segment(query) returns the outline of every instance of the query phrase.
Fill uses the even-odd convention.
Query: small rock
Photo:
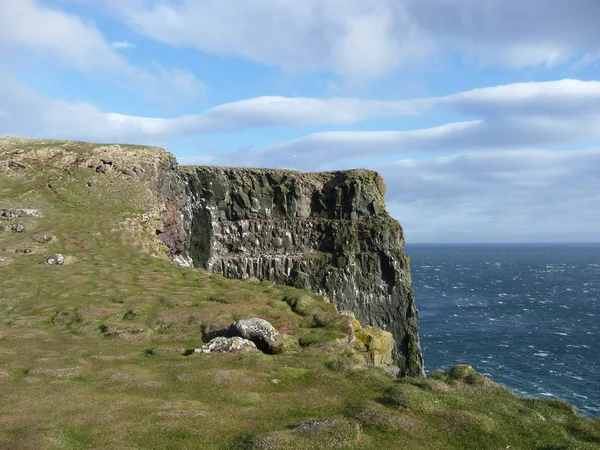
[[[5,258],[0,257],[0,263],[2,263],[6,261]]]
[[[349,319],[350,328],[351,327],[353,332],[354,332],[358,331],[361,327],[361,326],[360,322],[356,319],[354,312],[353,312],[349,310],[344,310],[339,313]]]
[[[8,163],[8,167],[9,169],[14,170],[25,169],[26,167],[26,166],[20,163],[13,161],[9,161]]]
[[[111,170],[111,166],[107,164],[104,164],[97,166],[95,170],[97,171],[96,172],[105,174]]]
[[[109,165],[109,166],[113,164],[112,160],[108,159],[101,159],[101,162],[105,165]]]
[[[207,344],[200,348],[194,350],[195,353],[213,353],[217,352],[230,353],[235,353],[240,352],[249,353],[258,351],[258,350],[254,342],[240,337],[232,337],[230,338],[221,336],[213,339]]]
[[[21,233],[25,231],[25,229],[24,225],[20,224],[14,224],[12,225],[11,225],[10,229],[19,233]]]
[[[65,261],[64,255],[60,254],[55,254],[48,257],[45,262],[49,265],[63,265]]]
[[[50,242],[53,238],[53,236],[52,235],[44,234],[38,239],[38,243],[44,244],[45,243]]]
[[[392,365],[388,365],[390,366],[384,366],[384,371],[389,374],[395,377],[398,377],[400,373],[400,369],[398,366]]]
[[[135,175],[134,171],[128,168],[124,168],[121,171],[124,175],[129,176],[133,176]]]
[[[279,353],[283,349],[279,338],[279,334],[269,322],[260,318],[252,318],[250,319],[240,320],[232,324],[229,328],[229,335],[234,336],[238,336],[250,340],[255,343],[258,349],[268,353]]]
[[[11,218],[22,217],[37,217],[41,216],[41,211],[34,209],[3,209],[2,216]]]
[[[88,181],[87,184],[88,187],[94,187],[98,184],[96,182],[92,181]]]

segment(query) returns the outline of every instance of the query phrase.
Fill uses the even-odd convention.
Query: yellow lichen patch
[[[392,351],[394,347],[393,335],[389,332],[373,327],[367,326],[359,329],[355,334],[357,351],[363,356],[368,364],[379,366],[384,366],[393,365]]]

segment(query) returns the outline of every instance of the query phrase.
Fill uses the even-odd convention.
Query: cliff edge
[[[361,323],[390,331],[396,344],[392,354],[403,375],[424,376],[423,359],[418,336],[419,318],[411,285],[409,258],[403,253],[404,237],[401,225],[386,212],[384,200],[385,185],[379,173],[362,169],[330,172],[304,173],[288,170],[211,167],[205,166],[177,168],[173,158],[163,164],[158,177],[158,188],[167,201],[163,214],[164,228],[157,233],[171,250],[173,259],[183,265],[193,265],[231,278],[244,279],[252,277],[314,291],[332,300],[339,310],[352,310]]]

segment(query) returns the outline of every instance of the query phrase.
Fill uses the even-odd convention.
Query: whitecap
[[[545,357],[546,357],[550,354],[549,353],[543,352],[537,352],[539,353],[534,353],[534,356]]]

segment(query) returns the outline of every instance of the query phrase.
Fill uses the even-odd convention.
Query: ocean
[[[421,321],[420,334],[427,373],[437,368],[448,368],[458,364],[470,364],[477,370],[522,395],[562,399],[574,405],[580,413],[592,417],[600,417],[600,244],[408,244],[404,250],[411,258],[411,272]]]

